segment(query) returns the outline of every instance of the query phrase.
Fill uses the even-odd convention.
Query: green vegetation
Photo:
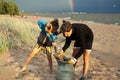
[[[0,0],[0,14],[10,14],[12,16],[20,14],[19,13],[19,8],[18,7],[13,1],[9,0]]]
[[[30,47],[34,45],[35,45],[36,41],[38,35],[40,30],[37,25],[36,23],[36,25],[29,22],[25,22],[24,20],[10,17],[1,17],[0,20],[0,53],[2,53],[11,48],[15,48],[18,47],[22,48],[26,46],[28,47],[28,46]]]

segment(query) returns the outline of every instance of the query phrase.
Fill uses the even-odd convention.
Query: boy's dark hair
[[[62,33],[70,31],[70,30],[72,27],[71,23],[68,21],[63,20],[63,23],[60,29],[60,33],[61,31]]]
[[[59,27],[59,24],[58,19],[54,19],[54,20],[50,22],[53,27],[53,31],[55,31],[56,32]]]

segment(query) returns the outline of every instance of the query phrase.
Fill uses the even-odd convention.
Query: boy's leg
[[[41,50],[41,46],[40,48],[39,45],[36,45],[36,46],[30,54],[25,63],[22,69],[21,70],[22,72],[26,70],[27,68],[27,66],[35,55]]]
[[[52,74],[53,68],[52,69],[53,65],[52,58],[51,56],[52,52],[52,47],[46,47],[46,53],[49,64],[50,70],[50,74]]]

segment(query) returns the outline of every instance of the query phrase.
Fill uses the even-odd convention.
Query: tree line
[[[19,9],[15,2],[14,2],[10,0],[0,0],[0,14],[10,14],[11,16],[18,15],[19,15]]]

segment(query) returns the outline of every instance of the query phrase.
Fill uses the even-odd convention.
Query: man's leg
[[[91,52],[91,50],[86,50],[83,55],[84,64],[83,65],[83,77],[86,77],[89,65],[89,56]]]
[[[52,66],[53,68],[52,56],[51,58],[52,50],[51,48],[53,47],[46,47],[46,53],[49,64],[50,70],[50,74],[52,74],[53,69]]]
[[[30,54],[25,63],[22,69],[21,68],[21,72],[25,71],[27,68],[27,66],[35,55],[40,51],[41,47],[38,47],[38,46],[33,49],[33,50]]]
[[[81,47],[74,47],[73,50],[72,57],[75,57],[78,52],[79,52],[80,48]],[[73,66],[75,67],[77,63],[77,60],[76,62]]]

